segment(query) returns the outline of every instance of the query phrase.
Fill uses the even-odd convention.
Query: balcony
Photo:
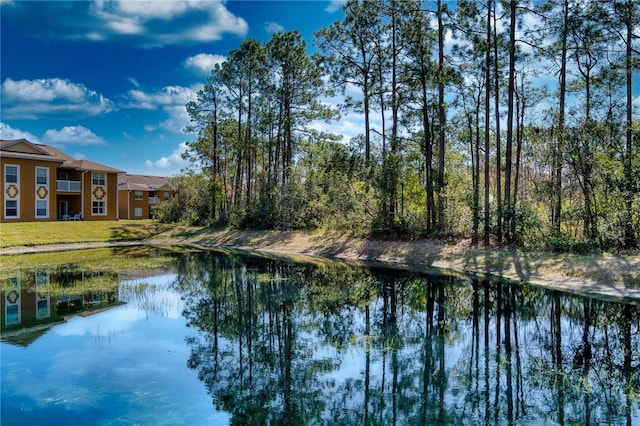
[[[61,180],[57,180],[56,183],[57,183],[56,190],[59,192],[81,192],[81,182],[79,181]]]
[[[156,204],[160,203],[160,201],[159,197],[153,196],[149,196],[148,202],[150,203],[148,204]]]

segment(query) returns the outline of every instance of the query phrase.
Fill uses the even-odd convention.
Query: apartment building
[[[118,176],[118,217],[121,219],[148,219],[153,218],[153,207],[163,202],[170,201],[173,197],[175,190],[166,177],[140,175],[132,174],[122,174]]]
[[[25,139],[0,140],[0,188],[2,188],[2,211],[0,215],[0,222],[20,222],[70,220],[116,220],[118,213],[118,197],[117,192],[118,178],[124,171],[87,160],[78,160],[51,146],[33,143]]]

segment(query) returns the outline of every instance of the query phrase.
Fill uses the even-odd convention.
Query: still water
[[[84,272],[77,264],[27,270],[2,278],[1,425],[412,425],[445,424],[468,425],[583,425],[587,424],[640,425],[640,306],[635,303],[611,302],[522,286],[451,275],[364,268],[337,262],[295,263],[284,260],[208,251],[173,254],[167,267],[133,277],[128,272]],[[99,280],[100,289],[79,285],[84,280]],[[113,251],[111,257],[136,255]]]

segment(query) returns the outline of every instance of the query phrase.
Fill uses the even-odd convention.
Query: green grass
[[[145,240],[172,229],[171,225],[160,224],[151,220],[121,220],[119,221],[80,221],[4,223],[0,224],[0,248],[23,246],[32,246],[50,244],[122,241]]]
[[[25,288],[36,285],[33,278],[27,278],[36,270],[46,270],[52,274],[65,273],[73,273],[80,271],[93,276],[82,281],[90,289],[101,289],[113,284],[115,275],[132,276],[152,270],[163,270],[173,265],[176,260],[169,254],[172,252],[160,252],[148,247],[124,247],[122,248],[108,248],[88,249],[65,252],[43,252],[24,254],[15,254],[3,255],[0,259],[0,290],[4,290],[13,284],[8,279],[18,277]]]

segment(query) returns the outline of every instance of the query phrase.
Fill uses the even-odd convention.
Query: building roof
[[[124,171],[98,163],[87,160],[78,160],[53,147],[44,145],[36,145],[58,158],[62,159],[66,162],[62,166],[72,168],[79,170],[96,171],[114,173],[125,173]]]
[[[118,190],[157,191],[161,190],[170,191],[175,191],[175,187],[171,185],[167,177],[153,176],[130,174],[122,174],[118,176]]]
[[[61,167],[87,171],[96,171],[112,173],[124,173],[124,171],[98,163],[87,160],[78,160],[55,148],[46,145],[33,143],[25,139],[17,139],[15,140],[0,140],[0,154],[4,157],[30,159],[62,163]]]
[[[25,139],[16,139],[14,140],[0,140],[0,154],[2,157],[13,158],[30,159],[42,161],[49,161],[61,163],[65,163],[63,159],[54,156],[39,146],[30,142]]]

